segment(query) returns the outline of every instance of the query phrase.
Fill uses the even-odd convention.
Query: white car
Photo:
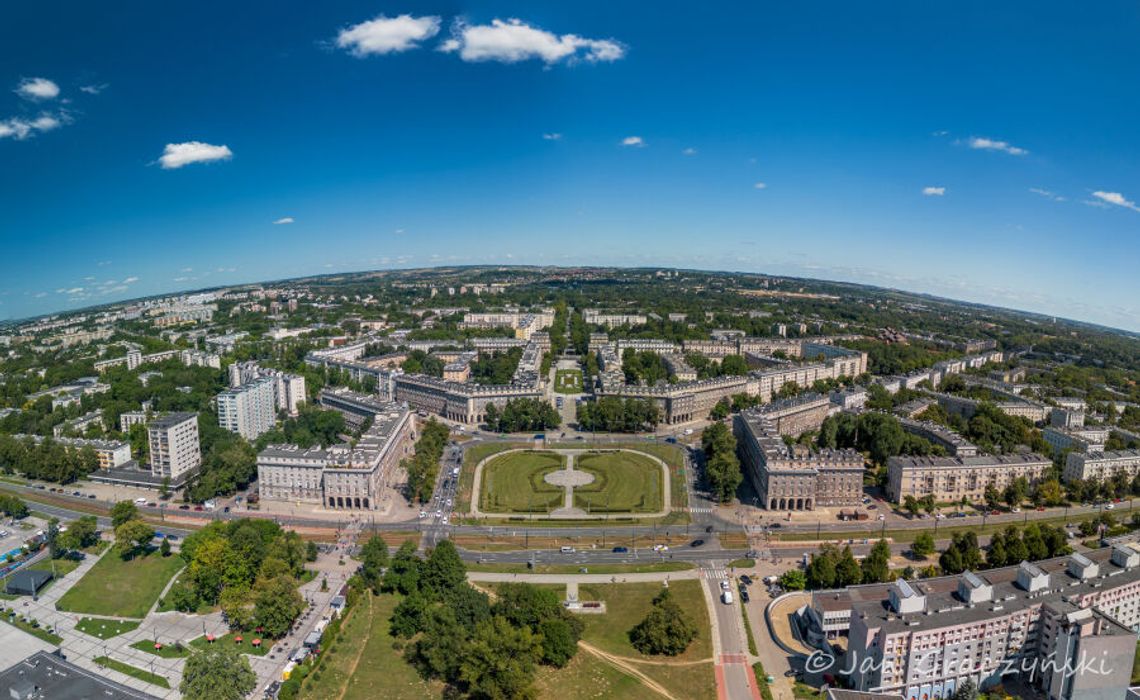
[[[1017,507],[1015,507],[1011,509],[1012,514],[1013,513],[1020,513],[1021,511],[1021,509]]]
[[[438,518],[442,516],[442,511],[438,509],[435,512],[435,517],[437,517]]]
[[[725,591],[731,591],[731,585],[728,580],[721,580],[720,585],[721,589]]]
[[[422,519],[423,518],[427,517],[427,512],[422,510],[421,510],[418,517]]]
[[[1113,503],[1109,503],[1105,505],[1105,509],[1110,510],[1114,509],[1115,508],[1115,504]]]
[[[451,498],[447,499],[446,504],[449,508],[450,507],[453,505],[453,502]]]
[[[881,521],[885,520],[885,514],[881,513],[880,513],[878,517],[879,520]]]
[[[449,521],[449,520],[448,516],[443,516],[441,521],[443,525],[447,525]]]
[[[147,503],[147,499],[143,497],[139,497],[133,501],[137,504],[143,504]]]

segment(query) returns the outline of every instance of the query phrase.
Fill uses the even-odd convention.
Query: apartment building
[[[258,454],[258,481],[260,497],[264,500],[306,503],[337,510],[376,510],[381,508],[386,489],[397,472],[401,461],[413,454],[416,437],[415,418],[406,406],[388,403],[374,406],[371,425],[355,446],[345,444],[322,448],[305,449],[292,445],[271,445]]]
[[[904,431],[919,436],[944,449],[948,455],[956,457],[973,457],[978,455],[978,448],[954,431],[938,423],[930,421],[921,421],[906,417],[898,417],[899,422]]]
[[[197,469],[201,464],[201,456],[197,418],[197,413],[180,412],[162,415],[147,424],[149,450],[152,475],[160,478],[169,477],[172,482],[178,483],[184,481],[182,477]]]
[[[912,582],[899,579],[890,584],[865,587],[851,600],[847,667],[855,659],[852,687],[865,692],[898,693],[908,700],[950,697],[967,680],[986,690],[1014,676],[1050,700],[1118,699],[1126,696],[1133,664],[1140,595],[1140,554],[1130,548],[1116,548],[1042,562]]]
[[[125,442],[114,440],[92,439],[60,437],[53,437],[54,442],[72,449],[79,450],[90,447],[98,457],[100,469],[109,469],[123,465],[131,460],[130,445]],[[30,438],[37,444],[41,443],[47,438],[37,435],[27,435],[17,434],[12,436],[22,441]]]
[[[240,435],[244,438],[251,441],[274,427],[276,420],[276,380],[271,377],[263,377],[236,388],[225,391],[216,396],[219,426]]]
[[[1140,450],[1123,450],[1121,451],[1071,452],[1067,455],[1062,477],[1067,482],[1078,480],[1092,480],[1105,481],[1117,473],[1123,473],[1132,479],[1140,468]]]
[[[1043,428],[1042,433],[1044,439],[1053,449],[1054,454],[1067,450],[1073,450],[1081,452],[1103,452],[1105,444],[1112,430],[1106,428],[1067,428],[1048,425]]]
[[[762,507],[771,510],[812,510],[818,506],[855,506],[861,502],[864,461],[859,453],[850,449],[812,451],[800,446],[790,447],[784,443],[777,423],[784,420],[789,430],[802,432],[823,421],[817,414],[816,401],[808,400],[801,405],[789,404],[776,407],[770,417],[763,408],[745,410],[734,417],[733,427],[742,468],[757,490]],[[819,397],[825,408],[830,401],[825,397]]]
[[[895,456],[888,459],[888,478],[887,493],[892,502],[901,503],[908,495],[919,499],[931,494],[937,502],[958,502],[964,498],[973,502],[983,501],[987,487],[992,486],[1000,492],[1019,477],[1024,477],[1030,484],[1044,478],[1052,464],[1052,460],[1037,454],[930,457]]]

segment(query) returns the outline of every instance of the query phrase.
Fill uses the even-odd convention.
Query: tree
[[[254,590],[254,616],[258,626],[262,627],[266,635],[272,638],[281,638],[288,632],[294,621],[304,609],[304,602],[296,587],[295,581],[290,576],[280,576],[264,581],[259,581]]]
[[[792,569],[785,572],[780,576],[779,583],[782,588],[789,591],[802,590],[806,588],[807,582],[806,577],[804,572],[798,569]]]
[[[836,558],[833,547],[825,545],[820,551],[813,555],[806,571],[807,587],[811,589],[831,588],[835,586],[836,578]]]
[[[1024,477],[1018,477],[1008,484],[1003,494],[1003,499],[1007,504],[1011,508],[1018,506],[1023,502],[1028,494],[1029,488],[1027,479]]]
[[[132,501],[124,500],[116,503],[111,510],[112,527],[117,528],[125,522],[139,518],[139,512],[137,507]]]
[[[257,679],[246,657],[240,654],[230,646],[216,644],[192,653],[185,663],[182,680],[179,689],[184,700],[242,700],[255,689]]]
[[[171,552],[171,546],[167,538],[163,538],[161,541],[160,548],[159,548],[161,556],[165,558],[170,556]]]
[[[27,517],[29,510],[24,502],[17,497],[6,494],[0,494],[0,511],[6,516],[15,519],[21,519]]]
[[[72,550],[77,550],[94,545],[99,539],[97,528],[97,519],[93,516],[83,516],[70,523],[66,532],[60,535],[59,542],[62,547]]]
[[[154,528],[141,520],[135,519],[123,523],[115,528],[116,550],[123,559],[131,558],[154,538],[155,532]]]
[[[629,638],[634,647],[645,654],[675,656],[685,651],[698,634],[696,626],[672,598],[668,589],[663,589],[654,598],[652,608],[645,618],[629,631]]]
[[[459,675],[468,686],[469,694],[474,698],[531,700],[536,696],[532,685],[535,666],[541,655],[541,640],[528,627],[514,628],[505,618],[495,617],[478,625],[466,649],[459,667]]]
[[[365,543],[361,550],[361,570],[360,574],[363,581],[375,594],[379,594],[381,585],[383,570],[389,562],[389,551],[386,543],[379,535],[372,535]]]
[[[1035,490],[1036,498],[1040,500],[1041,504],[1049,506],[1055,506],[1060,505],[1063,501],[1063,492],[1060,482],[1056,479],[1048,479],[1037,484]],[[1139,472],[1136,477],[1140,477]]]
[[[862,580],[862,571],[859,564],[855,559],[851,550],[850,546],[845,546],[836,566],[836,587],[845,587],[859,584]]]
[[[444,539],[438,543],[424,562],[420,570],[419,589],[435,601],[443,600],[460,587],[466,586],[466,567],[459,556],[456,548],[450,539]]]
[[[903,507],[909,514],[912,518],[919,512],[920,508],[918,500],[912,495],[907,495],[904,498]]]
[[[987,505],[990,510],[995,510],[1001,501],[1001,495],[993,484],[990,484],[986,486],[984,493],[984,498]]]
[[[880,539],[873,545],[869,555],[862,560],[863,583],[884,582],[891,580],[889,565],[891,553],[889,545],[886,540]]]
[[[932,535],[928,532],[921,532],[916,537],[912,545],[911,550],[913,555],[918,558],[924,559],[934,552],[935,548],[935,543]]]
[[[977,700],[979,696],[976,685],[973,680],[967,679],[955,688],[954,694],[950,696],[949,700]]]
[[[389,567],[383,578],[382,585],[383,590],[387,592],[398,592],[406,596],[414,591],[418,590],[421,565],[421,561],[416,553],[417,547],[415,542],[409,540],[404,542],[393,557]]]

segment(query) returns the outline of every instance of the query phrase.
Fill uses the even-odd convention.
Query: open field
[[[215,639],[212,643],[207,640],[205,636],[200,636],[190,641],[188,646],[198,649],[204,649],[212,644],[234,647],[241,653],[254,656],[265,656],[275,643],[272,639],[262,639],[262,644],[256,647],[252,645],[253,640],[261,637],[254,633],[239,633],[231,632]],[[237,642],[238,637],[242,637],[242,642]]]
[[[112,551],[104,556],[57,602],[57,610],[113,617],[143,618],[157,600],[165,586],[183,565],[182,558],[175,556],[163,557],[156,551],[124,561]]]
[[[578,456],[575,461],[575,469],[592,474],[595,478],[592,483],[574,489],[574,506],[592,513],[606,512],[615,513],[639,513],[660,511],[663,506],[662,471],[659,465],[645,456],[623,451],[593,452]]]
[[[576,369],[562,369],[557,371],[555,376],[554,391],[561,394],[575,394],[582,393],[583,384],[581,371]]]
[[[311,673],[304,683],[299,697],[303,700],[368,700],[381,697],[391,700],[424,700],[440,698],[442,685],[424,681],[409,664],[405,662],[394,638],[389,635],[389,619],[400,598],[392,595],[363,596],[344,620],[341,633],[343,641],[334,644],[324,651],[319,674]]]
[[[618,698],[622,700],[661,700],[661,695],[650,689],[637,679],[609,663],[583,650],[579,651],[566,667],[558,669],[543,666],[537,671],[535,686],[538,691],[538,697],[544,700],[596,700],[604,698]]]
[[[546,474],[563,469],[566,460],[554,452],[526,451],[507,454],[495,458],[484,465],[481,479],[480,510],[487,512],[536,512],[545,513],[562,505],[563,488],[547,483],[543,478]]]
[[[183,658],[189,655],[189,649],[184,646],[177,646],[168,644],[164,644],[160,649],[156,649],[154,641],[150,639],[143,639],[129,645],[133,648],[163,658]]]

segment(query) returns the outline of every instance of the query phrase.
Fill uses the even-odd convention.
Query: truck
[[[731,590],[723,590],[721,596],[722,602],[726,605],[733,605],[733,594]]]

